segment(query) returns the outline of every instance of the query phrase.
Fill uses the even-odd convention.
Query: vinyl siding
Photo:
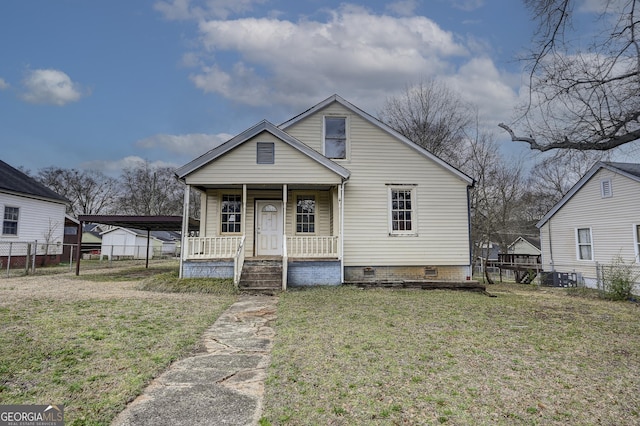
[[[0,218],[4,219],[4,206],[19,207],[18,230],[18,236],[6,235],[0,235],[0,240],[5,241],[32,241],[45,242],[48,238],[50,243],[63,242],[64,233],[65,205],[61,203],[52,202],[28,197],[24,197],[10,194],[0,193]],[[56,249],[51,249],[48,253],[53,254],[57,253]],[[58,249],[61,253],[62,248]]]
[[[259,184],[336,184],[341,182],[341,177],[289,145],[281,141],[268,132],[263,132],[186,177],[186,183],[190,185],[224,185]],[[273,142],[275,151],[275,164],[257,164],[257,142]]]
[[[306,190],[293,190],[288,192],[286,227],[285,232],[287,236],[295,236],[296,195],[316,195],[316,233],[312,235],[325,236],[331,235],[331,213],[330,196],[328,191]],[[247,194],[247,217],[243,219],[243,223],[246,227],[244,234],[246,238],[246,254],[252,256],[254,252],[255,216],[255,200],[282,200],[282,191],[272,190],[249,190]],[[220,236],[220,212],[219,205],[222,194],[241,194],[241,191],[231,190],[208,190],[206,203],[207,207],[206,218],[204,228],[206,232],[200,235],[209,237]]]
[[[467,184],[452,173],[357,115],[334,103],[323,110],[288,128],[287,132],[322,153],[322,134],[323,116],[328,114],[348,117],[348,159],[335,161],[351,171],[351,176],[345,187],[344,260],[346,266],[373,265],[469,265],[469,242],[467,196]],[[389,236],[389,217],[388,184],[416,185],[418,236]]]
[[[636,256],[634,242],[634,225],[640,224],[640,183],[607,169],[601,169],[579,189],[540,229],[542,244],[543,263],[545,270],[552,270],[552,265],[558,272],[580,272],[586,277],[595,278],[595,263],[610,263],[612,259],[619,255],[627,262],[634,262]],[[576,245],[576,232],[577,228],[591,228],[593,257],[592,261],[578,260]],[[601,198],[600,181],[611,178],[612,198]]]

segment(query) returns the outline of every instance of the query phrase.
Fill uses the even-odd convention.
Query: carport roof
[[[180,231],[182,228],[182,216],[144,216],[122,215],[79,215],[77,219],[81,222],[92,223],[96,223],[108,225],[119,226],[126,228],[134,228],[152,231]],[[189,218],[189,230],[199,230],[199,220],[193,218]]]

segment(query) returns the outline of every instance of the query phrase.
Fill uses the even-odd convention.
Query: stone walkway
[[[134,401],[113,421],[112,426],[211,425],[256,425],[261,417],[266,371],[269,365],[274,332],[270,324],[276,317],[277,297],[260,295],[243,295],[203,334],[206,352],[175,362],[169,369],[150,384],[141,396]]]

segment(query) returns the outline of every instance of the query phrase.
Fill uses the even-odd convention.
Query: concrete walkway
[[[150,384],[141,396],[134,401],[113,421],[112,426],[183,425],[256,425],[261,416],[266,370],[269,365],[274,332],[270,324],[276,317],[277,297],[260,295],[243,295],[203,334],[206,352],[175,362],[169,369]]]

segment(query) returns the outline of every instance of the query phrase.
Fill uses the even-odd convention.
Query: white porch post
[[[186,185],[185,187],[183,205],[182,232],[182,242],[180,259],[179,274],[179,278],[183,278],[183,260],[185,259],[188,248],[187,240],[189,231],[189,220],[190,190],[190,186]]]
[[[282,189],[283,193],[282,198],[283,196],[283,240],[282,245],[283,249],[282,258],[283,263],[282,288],[283,291],[287,289],[288,260],[287,245],[287,235],[286,231],[287,215],[288,193],[288,185],[284,183]]]
[[[242,217],[242,223],[241,227],[242,227],[241,231],[243,235],[246,235],[247,207],[246,209],[247,201],[247,185],[243,183],[242,190],[242,209],[241,213]]]

